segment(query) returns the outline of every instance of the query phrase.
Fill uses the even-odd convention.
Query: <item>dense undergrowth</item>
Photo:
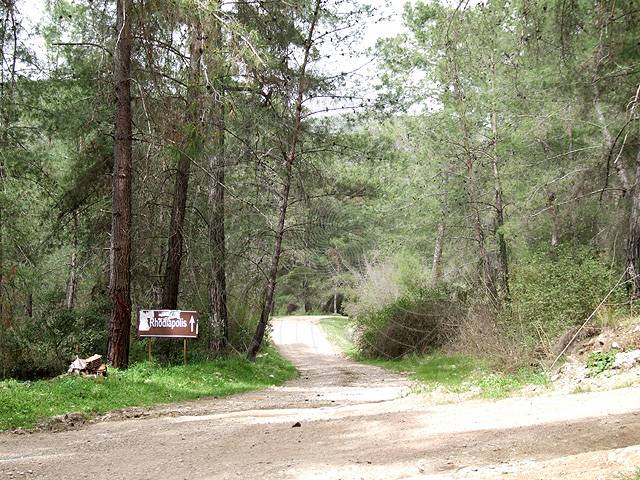
[[[237,356],[176,366],[163,366],[150,362],[138,362],[126,370],[110,369],[107,378],[87,378],[76,376],[65,376],[53,379],[30,382],[21,382],[10,380],[0,382],[0,430],[22,427],[31,427],[44,418],[76,411],[88,415],[97,414],[124,407],[145,406],[215,396],[223,396],[262,388],[281,383],[296,376],[295,368],[273,349],[268,349],[253,363]]]
[[[435,352],[424,354],[411,353],[397,358],[384,358],[368,356],[359,351],[353,341],[352,323],[347,317],[322,319],[321,324],[330,341],[355,360],[365,363],[386,368],[407,374],[422,385],[428,391],[438,389],[451,393],[463,393],[475,391],[479,397],[494,399],[502,398],[527,385],[549,385],[549,378],[544,370],[530,367],[522,367],[506,371],[497,364],[486,358],[470,355]]]
[[[532,252],[513,265],[510,280],[510,298],[498,303],[481,286],[463,287],[453,272],[435,283],[414,255],[402,253],[368,264],[350,292],[346,309],[353,322],[355,347],[362,357],[398,360],[413,354],[429,354],[439,350],[491,359],[494,364],[512,370],[533,365],[542,365],[551,354],[560,336],[569,329],[581,323],[591,314],[618,279],[618,275],[596,250],[582,247],[556,249],[553,254]],[[610,296],[606,306],[597,315],[623,315],[624,287],[620,286]]]
[[[107,344],[107,332],[105,325],[108,317],[109,305],[105,298],[95,300],[90,307],[69,309],[59,304],[45,312],[39,312],[32,317],[23,316],[0,328],[0,380],[10,378],[21,380],[33,380],[54,377],[64,372],[76,355],[86,357],[96,353],[106,356]],[[259,315],[251,298],[240,302],[229,302],[229,349],[221,354],[245,351],[251,339]],[[196,361],[208,361],[214,359],[219,353],[210,350],[211,333],[208,322],[202,317],[199,327],[199,338],[189,342],[189,357]],[[182,361],[182,342],[177,339],[152,339],[154,359],[165,366]],[[144,361],[147,357],[147,340],[137,338],[134,318],[131,325],[130,358],[131,363]],[[207,311],[207,305],[194,302],[192,308],[201,312]]]

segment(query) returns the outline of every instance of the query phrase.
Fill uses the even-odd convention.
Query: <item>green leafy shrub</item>
[[[585,247],[569,246],[559,250],[555,255],[540,253],[534,253],[514,265],[511,286],[512,299],[510,317],[519,324],[518,334],[522,336],[520,340],[532,347],[544,340],[552,341],[570,327],[584,321],[593,311],[615,283],[620,273],[611,269],[596,250]],[[614,303],[625,295],[622,287],[610,297],[610,302]]]
[[[605,371],[610,369],[614,364],[617,352],[615,350],[611,350],[606,352],[591,352],[587,359],[587,366],[593,375],[597,375]]]
[[[426,353],[443,346],[455,333],[457,324],[455,319],[463,314],[463,306],[446,286],[432,289],[425,288],[404,296],[378,310],[364,313],[355,318],[356,330],[356,343],[359,350],[366,355],[390,358],[396,358],[411,352]]]
[[[96,353],[104,354],[106,350],[106,316],[103,306],[96,305],[88,308],[71,310],[63,307],[52,308],[42,316],[30,318],[15,318],[8,327],[0,330],[0,377],[5,378],[13,377],[23,379],[30,379],[53,376],[64,372],[75,355],[86,356]]]
[[[355,343],[358,350],[364,355],[370,357],[396,358],[411,352],[424,353],[443,346],[454,334],[458,324],[457,319],[464,314],[463,293],[449,285],[443,284],[436,287],[427,286],[427,278],[417,257],[406,252],[402,252],[379,262],[366,264],[364,272],[356,283],[345,309],[355,324]]]

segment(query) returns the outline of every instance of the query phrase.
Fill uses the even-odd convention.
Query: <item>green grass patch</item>
[[[489,361],[465,355],[447,355],[439,353],[424,355],[407,355],[398,359],[367,358],[357,353],[352,340],[352,331],[347,317],[321,319],[320,324],[330,341],[354,359],[354,360],[408,374],[413,379],[419,382],[428,389],[442,388],[453,393],[462,393],[475,388],[480,390],[479,397],[495,399],[503,398],[527,385],[550,385],[549,376],[543,371],[527,368],[508,373],[497,371]]]
[[[31,427],[44,418],[72,412],[79,412],[93,415],[124,407],[146,406],[214,396],[222,396],[259,389],[281,383],[296,376],[296,369],[273,349],[267,349],[253,364],[239,357],[224,358],[213,361],[176,366],[163,367],[151,362],[136,363],[127,370],[110,369],[108,377],[99,379],[70,376],[32,382],[19,382],[12,380],[0,382],[0,430]]]
[[[328,339],[331,343],[343,352],[350,355],[355,353],[355,348],[352,339],[352,332],[348,317],[327,317],[319,321],[320,325]]]
[[[434,353],[423,355],[408,355],[399,359],[378,359],[356,358],[366,363],[406,373],[413,379],[418,381],[428,389],[442,388],[453,393],[462,393],[474,389],[479,389],[479,396],[483,398],[497,399],[506,397],[523,387],[527,385],[548,385],[550,381],[548,376],[545,372],[529,368],[520,369],[514,372],[501,372],[495,369],[489,361],[465,355],[448,355],[440,353]]]

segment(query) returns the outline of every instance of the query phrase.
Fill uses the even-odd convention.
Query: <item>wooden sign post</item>
[[[151,338],[183,338],[183,353],[184,363],[186,366],[188,360],[187,349],[187,342],[189,338],[198,338],[198,323],[199,317],[198,312],[194,311],[168,310],[140,310],[138,313],[138,336],[141,338],[147,338],[147,350],[149,362],[152,360],[151,347]]]
[[[184,365],[187,365],[187,338],[184,338],[183,341],[183,349]]]

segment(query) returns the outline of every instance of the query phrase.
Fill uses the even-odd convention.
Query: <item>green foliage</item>
[[[427,279],[421,264],[416,257],[404,251],[375,263],[367,264],[365,272],[361,275],[352,291],[346,310],[354,323],[355,333],[355,342],[358,350],[367,356],[393,358],[412,352],[424,353],[441,346],[455,333],[455,327],[450,327],[450,320],[460,316],[464,310],[463,291],[443,283],[436,286],[428,286]]]
[[[412,353],[396,359],[372,358],[354,350],[352,324],[348,318],[328,318],[321,320],[320,324],[331,342],[354,359],[365,363],[406,373],[430,390],[440,388],[446,391],[462,393],[474,389],[478,390],[481,397],[495,399],[505,397],[527,385],[548,385],[550,381],[546,371],[526,367],[507,372],[496,369],[493,362],[485,359],[461,354],[447,354],[436,352],[424,355]]]
[[[521,368],[512,373],[496,372],[492,372],[477,377],[475,381],[481,391],[480,395],[484,398],[496,399],[503,398],[527,385],[536,385],[547,386],[551,383],[547,373],[541,370],[530,368]]]
[[[104,353],[106,347],[105,306],[98,303],[85,308],[74,310],[67,309],[62,307],[52,308],[38,317],[17,319],[7,328],[0,330],[0,378],[12,377],[26,379],[53,376],[64,372],[75,355],[87,356],[97,352]]]
[[[348,309],[356,324],[360,348],[372,355],[395,356],[438,346],[449,333],[442,326],[463,320],[467,304],[480,305],[512,340],[536,347],[587,316],[624,269],[620,246],[628,236],[631,193],[622,194],[611,154],[634,186],[633,167],[637,152],[635,107],[638,21],[635,2],[472,2],[464,9],[447,2],[419,2],[405,6],[405,32],[377,43],[381,78],[377,111],[312,119],[311,110],[372,103],[344,91],[345,73],[337,71],[319,79],[321,70],[310,64],[303,82],[293,58],[303,43],[312,8],[310,2],[236,2],[226,10],[222,26],[211,20],[220,3],[186,0],[135,7],[134,37],[133,122],[135,128],[132,243],[132,303],[137,307],[158,306],[166,262],[167,233],[174,194],[176,158],[193,158],[185,218],[180,307],[208,312],[208,158],[220,150],[211,141],[215,123],[207,113],[212,91],[224,114],[226,274],[233,348],[244,349],[260,309],[282,183],[287,177],[281,159],[290,147],[293,118],[291,93],[297,84],[305,86],[302,136],[297,143],[275,311],[291,303],[316,311],[332,294],[352,287]],[[27,46],[39,43],[16,22],[19,32],[4,28],[2,74],[6,81],[0,97],[0,325],[0,375],[32,376],[57,374],[75,353],[104,353],[113,146],[112,51],[116,40],[112,9],[106,11],[92,2],[55,1],[47,4],[48,18],[42,26],[47,58],[36,58]],[[359,5],[353,2],[339,15],[324,1],[311,61],[328,52],[351,56],[351,28],[359,29]],[[202,78],[203,123],[189,122],[189,72],[181,53],[189,51],[189,25],[203,24],[203,67],[218,74]],[[510,272],[511,301],[497,307],[490,283],[498,274],[499,236],[504,236]],[[444,286],[430,287],[429,263],[440,225],[444,225],[443,258]],[[78,282],[75,309],[64,309],[66,286],[72,272]],[[210,334],[203,314],[202,340],[193,347],[196,358],[207,358]],[[163,360],[180,359],[179,343],[163,343]],[[505,219],[498,221],[496,186],[501,190]],[[132,358],[144,358],[144,344],[133,340]],[[8,27],[13,1],[1,6]],[[621,288],[610,301],[615,303],[625,295]],[[619,132],[615,146],[605,143]],[[552,239],[565,247],[549,248]]]
[[[477,371],[486,372],[486,362],[464,355],[447,355],[440,353],[431,353],[433,354],[421,355],[412,354],[396,359],[366,359],[358,356],[367,363],[402,372],[410,373],[411,377],[430,387],[435,388],[440,386],[452,389],[460,388]]]
[[[540,331],[552,339],[562,333],[569,327],[580,323],[588,317],[615,284],[619,276],[598,252],[589,247],[567,246],[553,253],[536,252],[532,253],[518,261],[514,266],[511,284],[512,302],[512,314],[531,342],[539,341]],[[615,303],[624,297],[624,288],[619,288],[609,299],[608,303]]]
[[[617,352],[615,350],[611,350],[606,352],[591,352],[587,359],[587,366],[593,375],[597,375],[605,371],[610,369],[614,364]]]
[[[393,358],[401,356],[409,352],[427,352],[442,346],[455,332],[448,320],[458,317],[462,307],[447,288],[442,287],[435,289],[422,289],[399,298],[379,309],[363,313],[354,318],[358,350],[366,355]]]
[[[182,366],[161,367],[154,363],[144,362],[134,364],[126,371],[110,369],[108,377],[95,379],[75,376],[65,376],[54,379],[31,382],[20,382],[13,380],[0,382],[0,430],[32,426],[44,418],[65,413],[78,412],[91,415],[125,407],[153,405],[212,396],[224,396],[279,384],[295,376],[295,369],[274,350],[268,349],[253,363],[236,356]]]

